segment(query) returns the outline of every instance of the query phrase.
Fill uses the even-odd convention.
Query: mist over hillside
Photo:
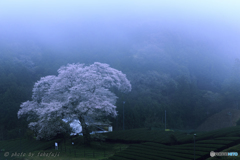
[[[8,131],[13,136],[18,133],[18,128],[27,126],[26,119],[17,120],[17,113],[21,103],[31,99],[31,93],[34,83],[42,77],[49,75],[56,75],[59,68],[70,63],[82,63],[89,65],[95,62],[106,63],[125,74],[132,84],[132,92],[124,94],[112,89],[119,98],[116,104],[119,117],[111,120],[115,129],[121,129],[122,125],[123,106],[121,102],[126,101],[125,108],[126,128],[151,127],[163,127],[164,110],[167,110],[167,120],[169,128],[188,128],[195,129],[210,116],[227,108],[236,107],[239,97],[239,81],[240,38],[238,10],[233,3],[229,6],[222,2],[213,1],[207,5],[202,2],[194,2],[186,1],[182,4],[178,2],[173,3],[160,1],[147,3],[143,1],[123,2],[116,2],[104,1],[105,3],[94,1],[95,3],[70,1],[68,3],[53,1],[32,2],[28,1],[12,7],[10,2],[0,2],[0,24],[1,28],[0,33],[0,126]],[[210,6],[215,6],[215,9],[210,9]],[[221,10],[224,6],[226,10]]]

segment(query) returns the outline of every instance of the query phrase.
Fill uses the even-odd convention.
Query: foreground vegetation
[[[194,154],[196,159],[196,160],[209,159],[211,151],[218,152],[224,151],[225,152],[236,152],[240,153],[240,127],[230,127],[232,128],[227,128],[210,132],[196,133],[195,140],[195,155],[194,152],[194,141],[193,137],[195,132],[179,131],[150,130],[145,128],[120,131],[116,131],[103,134],[107,136],[106,141],[103,142],[99,141],[93,141],[89,147],[84,146],[82,136],[73,137],[66,139],[56,139],[49,141],[39,141],[27,139],[19,139],[0,141],[1,155],[0,159],[2,159],[5,153],[9,151],[8,159],[37,160],[49,160],[56,159],[63,160],[68,159],[72,160],[79,159],[91,160],[89,159],[130,160],[138,159],[136,160],[159,160],[157,159],[166,160],[174,159],[183,160],[187,160],[194,159]],[[59,145],[58,150],[55,150],[54,145],[57,141]],[[227,159],[235,159],[238,157],[227,157]],[[20,156],[21,152],[27,154],[24,156]],[[34,156],[31,157],[29,153]],[[19,156],[16,156],[18,152]]]
[[[114,160],[123,159],[160,159],[170,159],[187,160],[194,159],[194,142],[193,133],[187,133],[183,131],[172,131],[168,132],[159,130],[160,131],[143,129],[137,130],[132,130],[108,133],[108,139],[112,141],[120,142],[121,141],[125,143],[139,143],[137,144],[132,144],[125,150],[116,154],[108,159]],[[229,149],[233,152],[237,152],[239,150],[240,134],[240,127],[233,127],[212,131],[210,132],[196,133],[195,140],[195,159],[206,159],[210,157],[210,151],[219,152],[228,149],[233,146],[236,147]]]
[[[83,136],[73,138],[65,139],[56,139],[49,141],[37,141],[33,139],[32,140],[28,139],[19,139],[0,141],[0,147],[1,151],[0,158],[1,159],[5,157],[9,159],[15,159],[19,160],[20,159],[35,160],[42,159],[40,160],[48,159],[46,160],[57,159],[61,160],[72,159],[72,160],[81,158],[86,160],[91,159],[101,159],[106,158],[113,155],[118,152],[124,150],[129,145],[115,143],[101,142],[93,141],[89,147],[83,146]],[[58,150],[55,149],[55,142],[58,142]],[[9,153],[6,155],[4,154]]]

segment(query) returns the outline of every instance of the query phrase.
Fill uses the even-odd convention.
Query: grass
[[[91,147],[85,147],[81,142],[81,138],[79,139],[72,139],[75,143],[73,146],[69,138],[64,144],[64,141],[56,140],[55,140],[48,142],[30,141],[26,139],[22,139],[21,142],[22,146],[20,146],[20,139],[8,141],[0,141],[0,149],[4,147],[5,151],[1,151],[0,159],[2,159],[4,153],[8,152],[10,154],[5,158],[20,160],[51,160],[56,159],[61,160],[76,160],[74,159],[97,160],[107,158],[114,155],[114,154],[123,150],[127,148],[129,146],[125,144],[114,143],[110,143],[104,142],[105,143],[97,142],[93,142],[91,143]],[[55,141],[59,141],[59,145],[58,150],[55,150],[54,145]],[[36,150],[31,150],[31,148],[40,148]],[[14,147],[11,146],[16,146]]]
[[[64,141],[60,139],[57,139],[50,141],[43,142],[39,141],[32,141],[25,139],[20,140],[20,139],[8,141],[0,141],[0,150],[4,145],[5,151],[1,152],[0,159],[2,159],[1,155],[8,151],[10,155],[15,152],[23,152],[27,154],[23,157],[13,157],[9,159],[24,160],[74,160],[78,159],[87,160],[100,160],[107,159],[114,160],[145,159],[143,160],[152,159],[170,159],[189,160],[194,158],[193,145],[193,133],[189,134],[182,132],[175,132],[153,131],[142,129],[135,129],[133,130],[120,131],[104,134],[109,137],[103,142],[93,141],[90,147],[85,147],[82,142],[83,142],[82,136]],[[240,127],[232,127],[211,132],[197,133],[195,147],[196,160],[207,159],[210,157],[210,151],[221,152],[219,151],[230,152],[236,152],[240,153],[240,138],[238,135],[240,131]],[[54,150],[54,144],[56,140],[59,144],[58,150]],[[236,157],[218,157],[218,159],[236,159]],[[52,152],[55,157],[50,156],[48,155]],[[31,157],[29,155],[30,152],[35,155]],[[74,145],[72,145],[72,141],[74,141]],[[213,160],[217,158],[210,158]]]

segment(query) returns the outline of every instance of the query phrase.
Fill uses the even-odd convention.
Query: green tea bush
[[[197,144],[223,144],[224,145],[232,143],[234,141],[220,140],[205,140],[201,141],[198,141]]]
[[[240,137],[218,137],[220,138],[216,138],[216,140],[226,140],[233,141],[240,140]]]

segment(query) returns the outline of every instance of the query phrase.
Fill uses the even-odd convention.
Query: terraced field
[[[172,159],[181,160],[190,160],[194,159],[194,145],[193,134],[187,134],[183,132],[175,132],[157,131],[153,131],[145,129],[137,129],[133,130],[123,131],[108,133],[108,141],[114,142],[131,143],[137,143],[135,144],[130,144],[128,148],[125,150],[116,154],[108,159],[113,160],[118,160],[122,159],[129,160],[168,160]],[[212,151],[219,152],[232,146],[234,146],[240,143],[240,127],[230,127],[232,128],[227,128],[210,132],[202,133],[196,133],[195,144],[195,159],[199,160],[203,159],[204,160],[210,157],[210,152]]]
[[[70,140],[65,144],[59,138],[51,141],[44,141],[46,142],[24,139],[19,139],[4,141],[0,141],[0,159],[4,159],[4,153],[7,152],[11,153],[16,152],[21,153],[22,151],[26,153],[43,151],[46,152],[56,151],[53,147],[54,142],[60,142],[59,151],[61,154],[61,160],[73,160],[83,158],[87,160],[93,159],[100,160],[98,159],[113,160],[191,160],[195,158],[197,160],[205,160],[210,158],[210,152],[213,151],[218,152],[223,151],[240,152],[240,127],[230,127],[232,128],[227,128],[210,132],[196,133],[195,140],[195,152],[194,149],[194,140],[193,136],[194,132],[190,133],[182,131],[170,131],[141,129],[136,129],[106,133],[107,138],[105,142],[95,142],[91,143],[99,146],[93,145],[89,148],[86,148],[81,144],[82,136],[71,139],[76,142],[73,146]],[[39,156],[34,158],[28,160],[38,160]],[[232,157],[232,159],[237,159],[240,157]],[[13,159],[9,154],[8,158]],[[45,158],[51,160],[51,158]],[[215,157],[210,159],[216,159]]]

